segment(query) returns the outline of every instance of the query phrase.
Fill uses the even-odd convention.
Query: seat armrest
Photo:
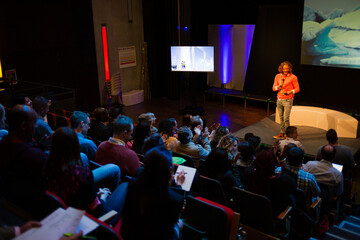
[[[100,221],[108,223],[111,220],[116,216],[118,215],[118,212],[114,210],[112,210],[110,211],[97,219],[101,220]]]
[[[289,216],[290,211],[292,210],[292,206],[288,206],[284,211],[279,214],[277,218],[280,220],[284,220],[287,216]]]
[[[319,205],[322,201],[323,200],[319,197],[317,197],[317,199],[313,201],[311,205],[310,204],[310,209],[314,209],[319,206]]]
[[[229,240],[236,240],[240,222],[240,214],[236,212],[235,213],[234,211],[233,216],[230,229],[229,236]]]

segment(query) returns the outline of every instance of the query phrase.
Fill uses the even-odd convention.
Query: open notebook
[[[176,184],[180,185],[183,190],[186,191],[190,191],[192,183],[193,183],[194,177],[196,172],[196,168],[186,167],[188,166],[179,165],[177,168],[174,178],[175,178],[175,182],[179,173],[183,171],[185,175],[185,180],[183,184],[176,182]]]

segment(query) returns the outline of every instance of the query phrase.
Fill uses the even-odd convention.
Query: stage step
[[[344,220],[337,226],[335,225],[330,228],[327,232],[324,239],[358,239],[360,240],[360,218],[352,216],[349,216]]]

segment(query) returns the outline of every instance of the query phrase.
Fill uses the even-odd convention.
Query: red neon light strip
[[[105,77],[105,81],[110,81],[109,70],[108,50],[107,41],[106,26],[102,26],[102,32],[103,50],[104,59]]]

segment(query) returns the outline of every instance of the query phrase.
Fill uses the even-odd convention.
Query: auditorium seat
[[[221,184],[218,180],[210,178],[200,175],[200,178],[199,178],[201,186],[201,190],[199,194],[198,193],[199,196],[210,200],[223,205],[228,205],[223,188]]]
[[[181,216],[184,223],[183,235],[183,239],[191,239],[195,236],[201,236],[209,240],[228,239],[233,236],[237,233],[237,229],[239,222],[239,215],[229,208],[206,199],[199,197],[196,198],[191,196],[185,197],[186,204],[183,212]]]
[[[245,225],[256,229],[264,233],[277,237],[284,239],[288,238],[290,231],[290,225],[291,221],[290,212],[292,208],[289,207],[277,216],[273,216],[272,206],[271,202],[267,197],[234,187],[232,197],[233,195],[233,205],[232,209],[240,214],[241,218],[240,223]]]

